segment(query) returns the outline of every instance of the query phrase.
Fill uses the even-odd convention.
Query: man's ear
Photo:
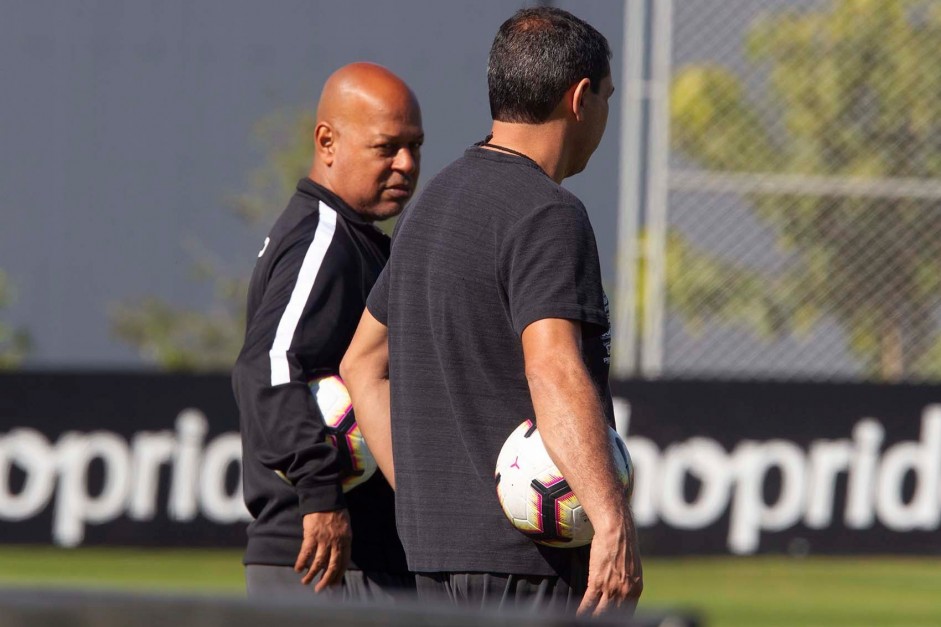
[[[570,99],[572,113],[578,121],[582,121],[584,117],[584,113],[585,99],[591,87],[591,81],[587,78],[583,78],[570,89],[571,94]]]
[[[336,140],[336,132],[331,125],[325,122],[319,122],[314,131],[315,151],[323,163],[328,166],[332,165],[335,156]]]

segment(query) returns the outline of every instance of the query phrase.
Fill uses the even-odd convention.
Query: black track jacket
[[[325,431],[318,406],[306,383],[313,378],[338,373],[339,365],[357,327],[369,293],[389,256],[389,238],[329,191],[308,179],[301,179],[294,196],[269,233],[259,254],[249,287],[245,344],[233,369],[233,388],[239,408],[243,451],[243,485],[245,502],[255,521],[249,524],[245,564],[294,565],[300,546],[303,514],[349,507],[354,537],[352,556],[354,567],[398,573],[408,572],[395,528],[393,492],[378,471],[373,478],[344,495],[338,485],[338,468],[335,451],[325,440]],[[274,473],[279,470],[292,482],[290,486]]]

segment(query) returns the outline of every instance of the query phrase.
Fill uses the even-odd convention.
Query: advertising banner
[[[123,374],[8,374],[0,376],[0,542],[50,543],[65,546],[116,544],[154,546],[243,545],[245,524],[249,517],[242,501],[238,417],[228,377],[217,375],[206,376]]]
[[[941,389],[937,386],[674,381],[614,381],[617,421],[635,464],[635,488],[632,503],[645,555],[807,553],[941,553]],[[249,517],[242,502],[238,416],[227,375],[194,375],[34,373],[0,375],[0,542],[62,545],[241,546]]]
[[[619,382],[612,387],[619,400],[619,421],[628,433],[627,443],[636,467],[632,507],[641,532],[642,547],[647,554],[676,555],[721,553],[750,554],[761,552],[802,554],[811,553],[941,553],[941,387],[929,386],[847,384],[660,382]]]

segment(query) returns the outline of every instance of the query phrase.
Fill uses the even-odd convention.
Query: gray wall
[[[215,257],[228,272],[249,274],[261,238],[233,216],[228,198],[247,189],[246,176],[263,161],[251,140],[252,124],[275,109],[313,106],[323,80],[338,66],[358,59],[384,63],[408,81],[422,102],[427,139],[423,167],[425,181],[489,130],[485,69],[489,45],[500,23],[526,2],[505,0],[471,1],[399,0],[394,2],[287,0],[0,0],[0,78],[0,264],[17,288],[17,303],[0,313],[4,321],[28,328],[36,343],[27,367],[143,367],[135,353],[110,336],[107,310],[118,301],[153,294],[182,305],[205,306],[211,301],[210,286],[192,279],[193,247]],[[596,229],[606,282],[613,287],[618,157],[619,96],[615,94],[607,134],[587,171],[565,183],[587,204]],[[613,76],[620,76],[622,6],[619,0],[587,2],[555,2],[589,21],[608,37],[614,50]]]

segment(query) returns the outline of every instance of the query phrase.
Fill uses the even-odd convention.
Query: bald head
[[[373,63],[359,62],[347,65],[334,72],[325,82],[318,105],[317,119],[331,122],[345,120],[355,123],[358,116],[373,114],[377,111],[397,110],[397,112],[420,111],[417,99],[409,87],[400,78],[384,67]]]
[[[384,67],[369,63],[352,63],[334,72],[325,83],[318,104],[315,134],[315,154],[310,176],[316,182],[330,189],[361,215],[371,220],[387,218],[398,214],[414,191],[420,168],[420,146],[424,139],[419,105],[414,94],[401,79]]]

